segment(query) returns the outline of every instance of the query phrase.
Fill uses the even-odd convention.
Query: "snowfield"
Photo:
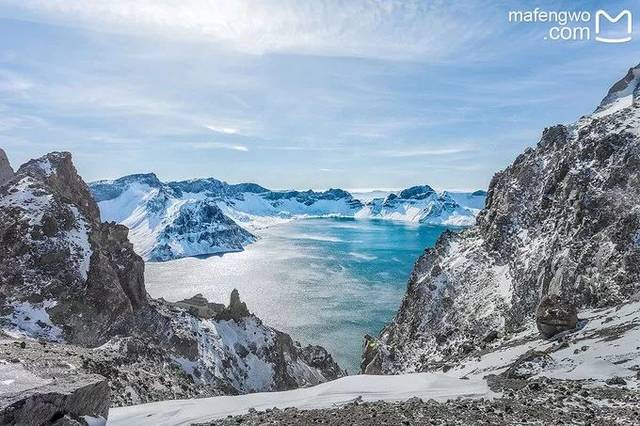
[[[441,373],[417,373],[395,376],[350,376],[311,387],[281,392],[258,393],[236,396],[225,396],[199,399],[164,401],[127,407],[111,408],[107,425],[114,426],[124,425],[153,426],[185,425],[238,414],[248,413],[249,409],[263,410],[276,407],[280,408],[293,407],[309,409],[330,407],[345,404],[359,397],[366,401],[402,401],[416,396],[425,400],[432,399],[443,401],[457,397],[482,398],[490,398],[496,395],[488,387],[485,381],[479,378],[464,380]]]

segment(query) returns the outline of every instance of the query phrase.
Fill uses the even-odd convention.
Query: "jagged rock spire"
[[[216,319],[221,320],[230,320],[239,321],[243,318],[247,317],[251,315],[245,303],[240,300],[239,293],[237,289],[233,289],[231,293],[229,306],[224,309],[221,313],[217,315]]]
[[[8,181],[14,176],[14,172],[3,149],[0,148],[0,185],[2,185]]]

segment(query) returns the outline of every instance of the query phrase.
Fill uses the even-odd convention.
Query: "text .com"
[[[624,43],[632,40],[633,24],[633,17],[631,11],[624,10],[613,13],[603,10],[598,10],[593,13],[585,10],[579,11],[569,11],[545,10],[537,8],[531,10],[513,10],[508,12],[508,20],[512,23],[549,23],[544,39],[554,41],[581,41],[592,40],[604,43]]]

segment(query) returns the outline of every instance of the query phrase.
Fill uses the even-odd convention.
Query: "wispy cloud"
[[[236,134],[240,132],[240,130],[235,128],[229,127],[224,127],[212,125],[209,125],[211,124],[203,126],[206,128],[217,133],[230,134]]]
[[[214,149],[222,149],[239,151],[244,152],[248,152],[249,148],[245,146],[241,145],[231,144],[216,142],[195,142],[188,144],[191,148],[205,150]]]
[[[383,150],[377,151],[377,155],[391,157],[408,157],[431,156],[443,156],[463,153],[471,150],[467,148],[423,148],[425,149],[417,148],[409,148],[405,149]]]
[[[30,80],[19,75],[15,73],[4,70],[0,70],[0,92],[7,92],[13,94],[21,93],[30,89],[34,85]]]
[[[159,37],[165,36],[208,41],[249,53],[286,52],[340,56],[399,58],[435,58],[489,35],[492,30],[483,20],[469,18],[483,14],[491,8],[466,3],[458,6],[446,1],[428,1],[412,0],[391,2],[384,0],[355,0],[347,2],[336,0],[323,0],[308,2],[289,0],[274,2],[247,0],[220,0],[213,2],[202,0],[140,0],[133,2],[128,0],[91,1],[79,0],[2,0],[34,14],[35,18],[54,19],[59,23],[83,26],[96,30],[150,34]]]

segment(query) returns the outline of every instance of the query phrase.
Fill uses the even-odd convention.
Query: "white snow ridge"
[[[137,253],[147,260],[160,261],[184,257],[239,251],[258,238],[252,233],[265,227],[295,219],[314,217],[337,217],[374,218],[436,225],[467,226],[475,224],[475,217],[483,206],[486,194],[483,190],[471,193],[437,192],[428,186],[418,186],[362,202],[344,190],[332,189],[323,192],[307,191],[272,191],[255,184],[241,184],[231,185],[212,178],[163,183],[153,174],[129,175],[113,181],[93,182],[90,187],[98,203],[103,220],[121,223],[130,229],[129,237],[133,243]]]

